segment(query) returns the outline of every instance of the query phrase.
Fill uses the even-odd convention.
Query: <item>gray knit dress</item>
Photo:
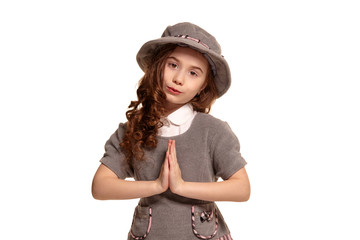
[[[158,136],[158,144],[155,150],[145,151],[145,161],[135,161],[132,165],[128,164],[119,146],[126,129],[126,124],[120,124],[116,131],[105,144],[105,154],[100,161],[117,175],[120,179],[131,178],[143,181],[150,181],[158,178],[165,156],[169,139],[175,139],[177,158],[184,181],[195,182],[215,182],[220,178],[226,180],[247,164],[241,155],[239,141],[226,122],[220,120],[208,114],[197,113],[189,129],[183,134],[172,137],[164,137]],[[136,207],[127,240],[137,239],[160,240],[232,239],[228,228],[220,211],[214,202],[205,201],[183,197],[175,194],[168,190],[161,194],[140,199]]]

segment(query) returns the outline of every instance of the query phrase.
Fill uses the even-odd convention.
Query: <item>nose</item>
[[[183,71],[179,71],[175,76],[174,74],[173,82],[177,85],[178,85],[182,86],[184,83],[185,74],[183,73],[181,72]]]

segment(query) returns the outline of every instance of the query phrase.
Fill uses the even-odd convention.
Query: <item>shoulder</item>
[[[222,135],[226,135],[230,134],[232,135],[233,133],[230,127],[227,122],[213,116],[209,114],[203,113],[197,113],[196,118],[195,124],[195,128],[198,132],[207,133],[211,136]]]
[[[210,128],[214,130],[219,130],[229,125],[224,121],[209,114],[203,113],[197,113],[197,119],[198,127],[203,126],[201,127]]]
[[[127,123],[119,123],[118,127],[114,133],[113,131],[113,133],[108,141],[109,142],[115,143],[117,144],[121,142],[125,134],[126,130]]]
[[[127,122],[123,123],[121,123],[123,122],[119,123],[118,127],[118,131],[125,133],[124,132],[126,131],[127,127]]]

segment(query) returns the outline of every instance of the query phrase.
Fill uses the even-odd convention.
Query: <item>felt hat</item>
[[[221,47],[215,38],[205,30],[194,24],[187,22],[183,22],[167,27],[160,38],[146,42],[140,49],[136,57],[138,63],[143,72],[146,68],[146,65],[148,61],[160,46],[171,43],[192,48],[203,54],[209,62],[214,76],[214,80],[217,88],[218,97],[221,97],[229,88],[231,84],[231,73],[227,62],[221,54]]]

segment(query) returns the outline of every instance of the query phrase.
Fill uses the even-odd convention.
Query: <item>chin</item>
[[[167,95],[166,102],[168,104],[174,106],[181,106],[186,104],[188,102],[174,100],[171,96],[169,98]]]

